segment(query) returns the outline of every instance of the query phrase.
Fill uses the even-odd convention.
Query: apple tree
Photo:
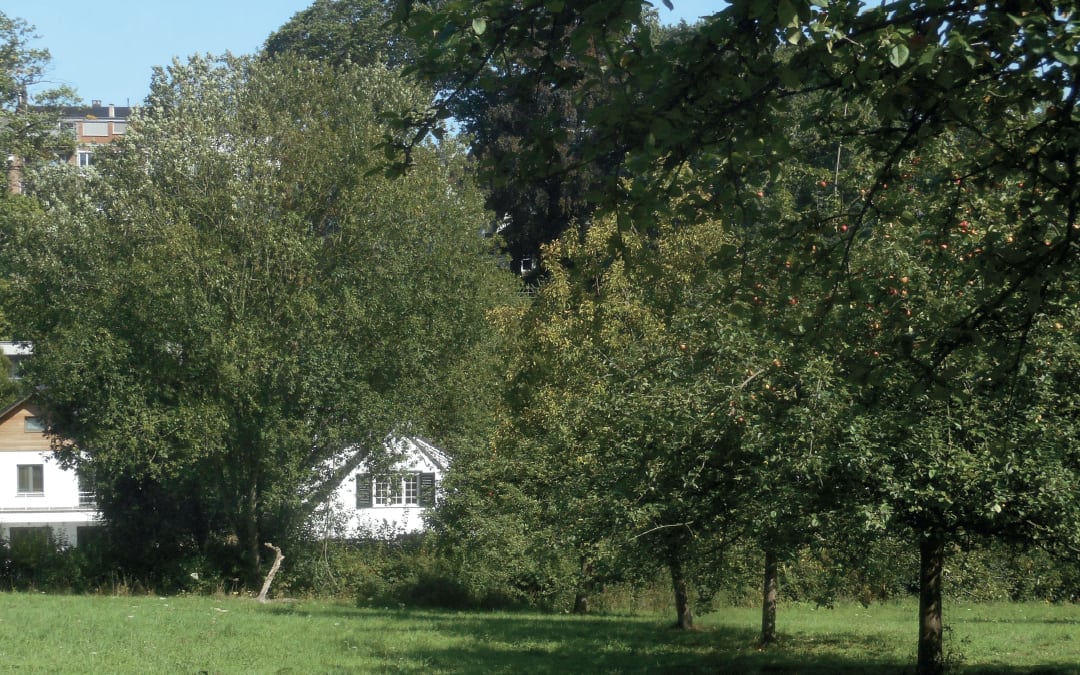
[[[1043,448],[1020,440],[1034,429],[1018,411],[1040,407],[1038,389],[1027,384],[1048,326],[1069,326],[1069,307],[1075,305],[1076,214],[1080,201],[1076,67],[1080,22],[1072,5],[1023,0],[995,7],[975,2],[885,3],[868,9],[849,2],[737,0],[704,20],[688,38],[660,44],[650,39],[640,3],[628,0],[563,3],[401,3],[397,16],[412,32],[439,35],[417,67],[472,82],[487,61],[526,42],[574,59],[539,59],[519,71],[521,80],[556,84],[570,79],[600,89],[619,81],[612,105],[592,110],[587,122],[595,134],[591,153],[620,152],[618,171],[596,198],[629,214],[619,222],[623,229],[641,227],[660,204],[676,203],[689,220],[712,209],[744,211],[732,224],[772,236],[779,265],[791,264],[825,291],[815,303],[802,303],[807,349],[836,349],[840,368],[855,391],[853,413],[908,401],[899,418],[883,408],[877,432],[853,426],[848,448],[900,464],[894,448],[905,444],[879,430],[911,431],[927,462],[911,462],[887,493],[898,500],[876,516],[884,522],[908,508],[914,495],[954,502],[931,527],[917,526],[917,535],[933,560],[942,526],[954,518],[971,523],[999,473],[994,462],[973,461],[982,491],[967,491],[950,453],[989,458],[991,444],[947,434],[959,400],[984,412],[971,418],[983,437],[995,436],[1062,479],[1070,475],[1067,444]],[[830,199],[797,209],[796,217],[765,218],[754,194],[769,195],[768,183],[752,186],[763,164],[773,180],[792,157],[810,164],[823,148],[794,138],[784,126],[787,101],[813,94],[808,118],[829,129],[838,159]],[[995,515],[996,531],[1031,537],[1069,533],[1070,520],[1009,519],[1007,501]],[[940,629],[925,624],[920,639],[920,672],[941,671]],[[859,183],[848,183],[842,162],[852,146],[860,150]],[[889,283],[889,276],[927,280],[919,289]],[[909,326],[901,299],[919,297]],[[922,185],[903,185],[904,176],[922,176]],[[531,144],[543,148],[550,135],[540,134]],[[605,60],[587,58],[594,49],[611,56]],[[915,253],[911,271],[898,267]],[[914,511],[933,510],[927,500]],[[939,488],[924,492],[928,478]]]
[[[470,476],[483,470],[490,486],[492,465],[508,467],[489,503],[527,505],[538,540],[579,555],[579,611],[590,588],[608,579],[628,579],[659,564],[670,571],[680,627],[692,627],[693,569],[710,564],[717,550],[758,529],[747,521],[760,481],[771,474],[776,447],[765,442],[745,444],[751,416],[773,404],[778,395],[773,378],[783,358],[751,323],[750,299],[740,294],[747,268],[730,264],[737,241],[718,219],[680,227],[662,219],[652,231],[620,232],[614,215],[597,220],[581,240],[569,235],[545,250],[545,280],[532,304],[502,316],[501,324],[514,339],[505,425]]]

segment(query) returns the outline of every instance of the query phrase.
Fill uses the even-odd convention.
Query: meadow
[[[722,609],[699,618],[700,629],[690,632],[675,631],[667,614],[583,616],[506,612],[461,612],[396,608],[374,609],[327,601],[278,601],[262,605],[248,599],[231,597],[71,596],[24,593],[0,593],[0,672],[40,673],[560,673],[874,673],[879,675],[913,672],[915,604],[910,601],[865,607],[855,604],[828,609],[806,604],[780,607],[781,644],[762,650],[755,645],[758,611],[750,608]],[[1080,605],[1032,603],[948,605],[946,653],[956,673],[1080,673]]]

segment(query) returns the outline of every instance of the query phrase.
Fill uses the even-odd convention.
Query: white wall
[[[357,509],[357,475],[370,473],[366,466],[361,466],[342,482],[328,504],[315,513],[312,522],[313,529],[321,536],[327,538],[350,538],[375,536],[381,538],[390,538],[397,535],[419,531],[424,528],[423,516],[427,509],[419,506],[377,506],[361,509]],[[402,446],[406,454],[405,458],[393,466],[393,471],[406,472],[436,473],[436,489],[443,479],[444,469],[414,447]]]
[[[75,544],[77,527],[98,524],[96,510],[79,506],[78,480],[75,471],[61,468],[49,452],[33,451],[7,451],[0,454],[0,538],[9,539],[11,527],[28,527],[51,526],[55,534],[70,544]],[[43,494],[19,494],[17,466],[21,464],[43,464]]]

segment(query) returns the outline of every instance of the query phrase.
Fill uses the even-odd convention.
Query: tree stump
[[[267,541],[264,545],[275,552],[275,559],[265,579],[260,592],[257,598],[258,602],[263,603],[268,602],[266,597],[274,577],[279,569],[284,557],[280,548]]]

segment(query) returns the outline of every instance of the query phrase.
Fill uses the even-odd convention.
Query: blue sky
[[[48,77],[51,83],[72,85],[86,102],[97,99],[106,104],[138,105],[147,94],[153,66],[165,66],[175,57],[183,58],[196,53],[222,54],[228,50],[237,55],[256,52],[268,36],[299,11],[310,5],[313,0],[117,0],[105,3],[82,0],[2,0],[0,10],[8,16],[21,18],[35,26],[40,37],[35,46],[48,48],[53,58]],[[660,0],[654,0],[664,22],[690,21],[718,10],[724,3],[719,0],[673,0],[676,12],[668,12]]]

